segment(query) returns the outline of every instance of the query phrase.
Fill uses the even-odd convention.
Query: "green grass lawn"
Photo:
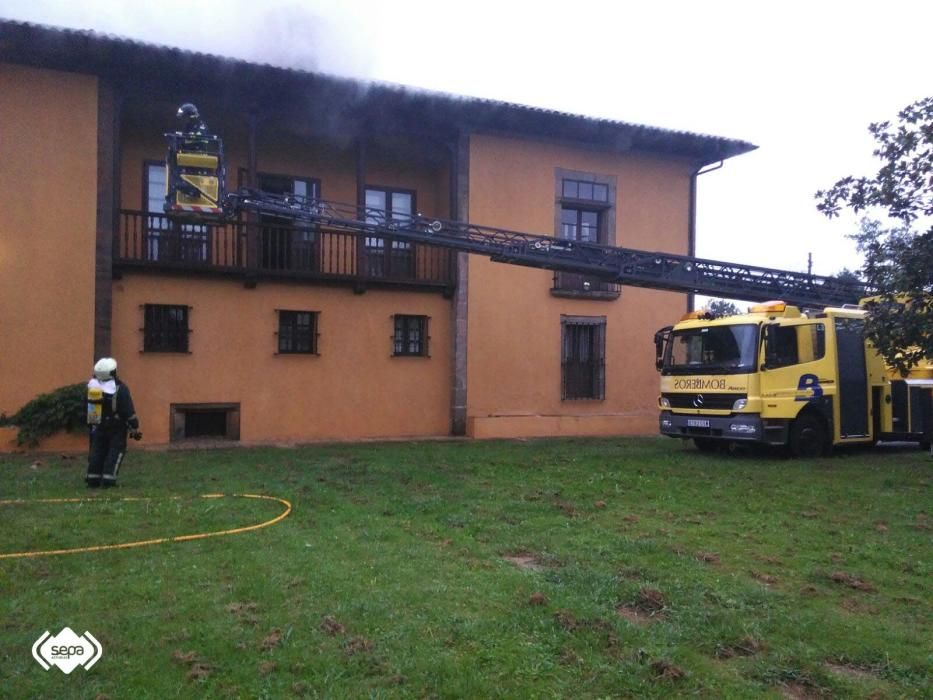
[[[274,501],[196,498],[205,493],[262,493],[290,500],[295,510],[282,523],[246,534],[104,552],[0,560],[0,696],[17,698],[328,697],[568,697],[699,695],[709,697],[930,697],[931,688],[931,481],[933,461],[917,449],[884,448],[814,461],[793,461],[765,455],[707,455],[674,441],[657,439],[393,443],[310,447],[130,453],[121,472],[121,489],[86,494],[81,459],[0,456],[0,498],[90,497],[89,502],[0,504],[0,553],[123,542],[239,527],[274,518],[283,508]],[[65,625],[100,639],[104,655],[91,671],[45,671],[31,658],[31,645],[46,629],[55,635]]]

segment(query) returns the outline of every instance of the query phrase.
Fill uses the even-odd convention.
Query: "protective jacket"
[[[102,486],[106,487],[115,486],[119,468],[126,451],[127,443],[127,429],[138,431],[139,425],[129,387],[118,379],[112,379],[102,382],[93,377],[88,384],[88,396],[100,396],[99,400],[89,401],[88,414],[90,424],[90,447],[86,480],[90,487]],[[99,412],[91,404],[99,402]]]
[[[136,431],[139,426],[129,387],[118,379],[112,379],[102,382],[93,378],[88,383],[89,396],[94,389],[99,390],[102,394],[101,408],[99,418],[92,422],[97,423],[98,429],[104,429],[110,431],[131,429]]]

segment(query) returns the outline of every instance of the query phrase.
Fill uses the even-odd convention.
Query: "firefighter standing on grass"
[[[86,480],[88,488],[105,487],[115,487],[119,468],[127,448],[127,435],[139,441],[141,434],[129,387],[117,378],[117,362],[112,358],[102,358],[94,365],[94,375],[88,383],[88,421],[90,432],[90,447]]]

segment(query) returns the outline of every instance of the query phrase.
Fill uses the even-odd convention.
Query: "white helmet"
[[[113,379],[117,368],[117,363],[115,359],[109,357],[105,357],[98,360],[94,367],[94,376],[98,381],[103,382]]]

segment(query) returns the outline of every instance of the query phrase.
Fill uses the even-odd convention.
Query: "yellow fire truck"
[[[928,446],[933,422],[933,361],[916,366],[907,378],[891,372],[863,335],[865,312],[854,307],[826,308],[813,313],[777,300],[752,306],[746,314],[717,318],[703,311],[689,313],[678,323],[656,333],[656,363],[661,375],[660,430],[663,435],[693,440],[700,450],[709,451],[737,442],[787,446],[795,456],[810,457],[828,454],[834,446],[849,444],[872,444],[881,440],[907,440]]]

